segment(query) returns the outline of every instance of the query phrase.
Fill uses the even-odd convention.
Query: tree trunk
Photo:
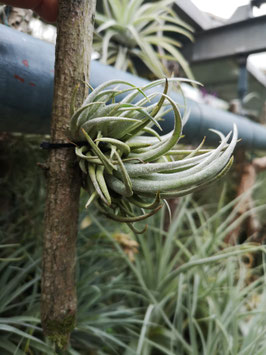
[[[266,170],[266,157],[258,158],[254,159],[250,162],[246,160],[245,155],[245,151],[239,151],[237,154],[238,181],[237,196],[240,196],[245,193],[249,191],[249,194],[237,204],[237,212],[236,219],[248,211],[250,211],[250,215],[245,219],[245,221],[238,225],[234,230],[229,233],[225,239],[225,243],[234,244],[244,241],[243,240],[239,241],[239,238],[242,232],[244,232],[244,238],[251,238],[250,240],[254,241],[259,242],[258,237],[262,228],[261,224],[257,215],[253,210],[254,206],[255,206],[252,195],[252,189],[256,182],[257,174],[261,172]]]
[[[41,310],[44,333],[54,341],[58,347],[66,348],[71,331],[75,325],[76,306],[75,271],[76,246],[80,185],[80,179],[79,170],[76,162],[73,148],[52,149],[49,158],[48,187],[45,217],[45,225],[43,257],[42,286],[42,305]],[[51,142],[62,143],[67,142],[67,138],[70,118],[70,105],[75,87],[79,85],[75,104],[80,105],[87,94],[87,88],[85,82],[88,82],[95,9],[96,0],[59,0],[59,12],[57,24],[57,32],[54,96],[52,119]]]

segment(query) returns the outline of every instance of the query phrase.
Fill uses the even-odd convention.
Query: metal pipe
[[[53,45],[12,29],[6,26],[0,25],[0,130],[10,132],[37,133],[49,133],[53,93],[54,59],[55,49]],[[242,146],[248,149],[266,150],[266,127],[251,121],[246,118],[187,99],[187,105],[191,111],[189,120],[183,129],[187,142],[192,144],[197,143],[206,135],[210,144],[217,144],[216,135],[209,133],[209,128],[213,128],[227,134],[232,128],[233,123],[237,123]],[[149,81],[118,70],[95,61],[91,62],[91,86],[96,87],[104,81],[116,78],[129,81],[137,86],[142,86]],[[162,124],[165,134],[173,128],[173,116],[169,113]],[[183,100],[182,96],[172,91],[169,95],[180,104]]]

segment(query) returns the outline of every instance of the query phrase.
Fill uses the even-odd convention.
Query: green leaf
[[[22,337],[23,338],[28,339],[34,342],[37,342],[41,344],[44,344],[41,340],[33,336],[32,336],[26,332],[23,331],[18,329],[15,327],[5,324],[0,324],[0,331],[2,331],[15,334]]]
[[[107,171],[107,172],[111,174],[114,169],[116,169],[115,167],[109,160],[101,151],[89,136],[83,128],[82,131],[86,139],[94,152],[102,162]],[[90,166],[89,167],[90,169]]]

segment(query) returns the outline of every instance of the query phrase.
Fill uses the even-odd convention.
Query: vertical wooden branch
[[[42,290],[42,323],[45,334],[52,338],[60,346],[65,347],[68,343],[70,333],[75,324],[76,304],[75,275],[76,239],[79,204],[80,182],[79,171],[75,163],[75,158],[73,148],[51,150],[49,161],[49,167],[48,188],[45,219],[45,227],[43,257]],[[70,118],[70,104],[74,89],[79,84],[76,100],[77,105],[81,104],[87,93],[85,82],[88,82],[95,7],[96,0],[59,0],[59,12],[57,24],[58,30],[56,48],[55,79],[51,137],[52,142],[66,142]]]
[[[255,185],[258,173],[266,170],[266,157],[256,158],[251,161],[247,161],[245,157],[245,151],[238,151],[237,157],[238,159],[238,172],[239,178],[237,190],[237,196],[241,196],[242,194],[246,193],[246,197],[241,200],[236,206],[237,210],[236,218],[241,216],[248,211],[250,211],[250,213],[245,220],[245,221],[238,225],[229,233],[225,239],[225,243],[236,244],[238,241],[238,239],[242,230],[244,230],[247,237],[248,238],[252,237],[252,241],[262,242],[258,240],[258,236],[262,228],[262,227],[257,214],[253,209],[255,205],[253,200],[252,193],[252,189]]]

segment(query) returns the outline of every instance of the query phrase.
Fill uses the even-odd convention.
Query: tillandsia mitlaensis
[[[181,137],[183,124],[187,117],[182,118],[177,104],[167,95],[169,83],[181,82],[176,78],[158,80],[139,88],[127,82],[120,80],[114,80],[104,83],[91,92],[85,100],[82,106],[73,113],[71,121],[71,138],[77,145],[75,150],[83,176],[84,188],[90,193],[86,208],[94,201],[100,210],[111,219],[128,223],[133,230],[137,231],[133,223],[144,219],[155,213],[161,208],[164,199],[177,197],[193,192],[222,176],[231,166],[233,159],[232,154],[237,141],[237,129],[234,125],[232,139],[230,140],[232,131],[225,137],[220,132],[212,131],[220,136],[221,141],[216,149],[201,150],[202,144],[194,150],[186,153],[177,149],[176,145]],[[153,127],[157,126],[160,130],[160,121],[169,110],[173,110],[174,118],[174,128],[170,133],[160,136]],[[136,214],[136,207],[142,212]],[[153,91],[158,86],[158,92]],[[160,90],[164,84],[164,90]]]

